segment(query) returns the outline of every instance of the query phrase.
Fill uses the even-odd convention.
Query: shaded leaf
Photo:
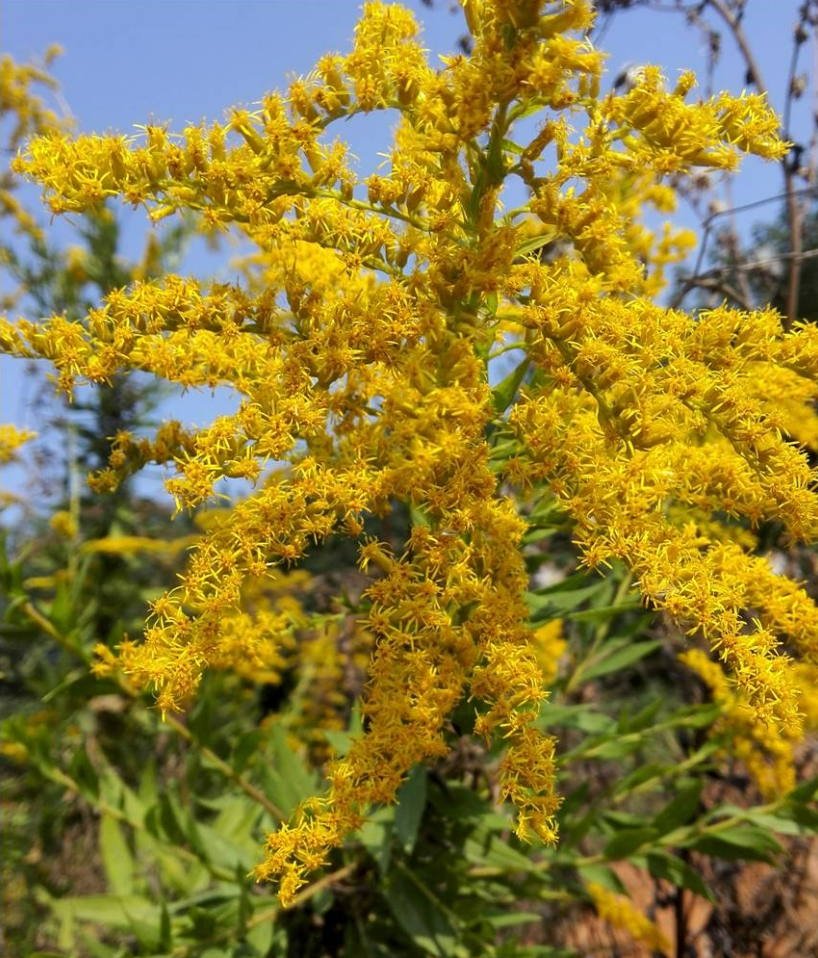
[[[134,861],[123,830],[120,824],[111,814],[103,813],[99,833],[100,851],[109,887],[117,895],[131,895],[134,890]]]
[[[430,890],[416,876],[408,877],[406,869],[391,872],[385,891],[386,898],[393,915],[400,926],[418,947],[428,954],[443,958],[449,958],[456,953],[457,933],[446,912]]]
[[[697,872],[681,859],[673,855],[658,851],[648,853],[647,858],[648,869],[654,878],[666,880],[678,888],[683,888],[691,891],[712,903],[716,901],[715,897]]]
[[[662,643],[657,640],[641,642],[632,642],[628,639],[628,644],[619,645],[605,655],[605,645],[600,656],[593,659],[586,663],[580,663],[579,670],[583,680],[588,681],[619,670],[625,669],[651,654],[661,647]]]
[[[727,860],[739,860],[743,859],[769,862],[777,854],[782,852],[783,848],[774,836],[768,832],[749,825],[735,825],[728,828],[721,828],[717,831],[710,831],[685,843],[686,846],[708,855]]]
[[[395,835],[406,853],[411,853],[414,848],[426,803],[427,789],[426,769],[418,764],[412,771],[409,777],[399,790],[397,794],[397,805],[394,818],[394,825]]]
[[[610,860],[618,860],[630,857],[632,853],[642,848],[660,836],[660,832],[655,827],[642,827],[623,830],[613,837],[605,847],[604,852],[605,857]]]
[[[531,363],[530,357],[526,356],[509,375],[504,378],[492,391],[492,404],[495,411],[498,415],[502,414],[510,407]]]
[[[695,815],[699,806],[700,798],[704,782],[700,778],[690,783],[683,788],[654,819],[652,825],[663,835],[681,825],[687,824]]]

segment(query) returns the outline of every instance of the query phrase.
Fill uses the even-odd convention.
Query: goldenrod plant
[[[210,764],[242,778],[240,895],[232,947],[254,954],[559,954],[502,937],[503,922],[540,920],[515,912],[517,899],[588,903],[661,953],[670,954],[668,932],[620,903],[626,888],[611,864],[628,858],[659,882],[708,897],[689,855],[770,858],[781,848],[773,834],[814,830],[814,782],[798,782],[793,749],[814,709],[818,608],[802,584],[779,572],[758,547],[761,528],[781,545],[818,541],[818,489],[806,453],[818,435],[818,329],[795,322],[786,332],[775,309],[741,311],[722,305],[692,313],[658,305],[668,266],[684,259],[695,238],[669,226],[658,236],[644,223],[647,209],[673,214],[676,184],[704,169],[733,172],[745,154],[781,161],[789,148],[763,95],[696,97],[692,72],[671,81],[655,66],[641,68],[631,88],[603,93],[604,56],[586,39],[595,11],[587,0],[462,0],[471,52],[430,64],[414,16],[400,4],[365,3],[350,53],[326,54],[310,74],[215,123],[174,131],[151,123],[136,137],[46,131],[28,142],[12,169],[42,186],[49,211],[93,216],[116,199],[144,210],[153,223],[189,213],[205,232],[233,232],[249,246],[239,283],[208,283],[178,275],[139,279],[112,290],[79,322],[65,315],[2,322],[0,345],[7,354],[49,360],[63,394],[137,370],[184,389],[232,389],[237,409],[196,430],[172,420],[151,435],[124,429],[111,437],[110,459],[89,481],[100,497],[152,462],[165,466],[178,513],[227,505],[196,541],[179,581],[152,600],[143,635],[97,646],[94,674],[133,695],[147,688],[162,716],[206,709],[218,673],[233,672],[236,695],[255,680],[281,686],[284,706],[241,742],[241,773],[210,749]],[[388,108],[397,115],[393,144],[383,171],[359,180],[349,163],[339,120]],[[706,775],[736,743],[767,803],[738,810],[702,796]],[[216,837],[176,805],[146,826],[204,856]],[[310,601],[310,564],[345,539],[354,544],[358,566]],[[162,954],[193,954],[208,930],[156,905]],[[281,907],[263,912],[276,931],[247,939],[255,906],[241,881],[252,865],[255,879],[275,881]],[[247,865],[246,834],[264,821],[266,856]],[[303,916],[307,905],[340,935],[332,947]],[[224,479],[244,482],[245,492],[225,504]],[[597,794],[589,794],[588,763],[602,769]],[[630,712],[620,677],[636,675]]]

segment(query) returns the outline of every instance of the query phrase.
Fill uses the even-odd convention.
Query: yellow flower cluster
[[[515,470],[530,483],[546,481],[576,520],[577,537],[589,567],[623,558],[636,573],[642,595],[689,628],[705,635],[747,693],[761,720],[798,727],[796,692],[788,678],[789,658],[779,651],[783,637],[807,658],[818,653],[816,606],[795,584],[774,575],[766,562],[698,527],[696,512],[747,520],[753,528],[763,520],[779,520],[794,539],[818,539],[818,504],[814,473],[800,449],[783,439],[789,417],[770,408],[762,397],[768,369],[799,375],[804,396],[816,396],[814,332],[805,328],[784,336],[777,315],[769,311],[746,314],[721,308],[693,317],[637,299],[625,301],[602,296],[600,279],[569,276],[555,269],[534,278],[530,299],[520,315],[532,355],[551,381],[548,389],[529,390],[509,418],[528,454],[527,461],[515,460]],[[802,419],[814,423],[816,413],[804,402]]]
[[[17,460],[17,451],[21,446],[35,438],[37,434],[31,430],[19,429],[12,424],[0,424],[0,464],[7,464]]]
[[[285,719],[288,728],[309,746],[311,756],[320,761],[326,760],[332,753],[325,733],[332,730],[343,731],[348,727],[350,704],[361,691],[374,646],[374,638],[361,619],[349,616],[318,617],[310,630],[300,633],[295,641],[287,664],[297,679],[298,685],[293,695],[290,713]]]
[[[546,687],[551,686],[557,678],[560,661],[568,646],[568,642],[563,635],[563,622],[559,619],[554,619],[535,629],[532,636],[532,643],[543,678]]]
[[[19,460],[18,451],[22,445],[36,437],[36,433],[29,430],[21,430],[11,424],[0,424],[0,466],[10,464]],[[3,488],[0,492],[0,510],[16,504],[20,501],[19,496]]]
[[[0,115],[4,128],[3,150],[13,154],[30,136],[64,132],[70,128],[69,119],[57,116],[36,89],[53,90],[58,86],[47,70],[62,51],[58,46],[52,46],[45,53],[42,66],[17,64],[9,55],[0,56]],[[13,171],[6,166],[0,175],[0,218],[6,230],[11,224],[15,233],[27,236],[36,241],[42,241],[44,234],[36,220],[20,201],[16,193],[19,183]],[[5,239],[0,245],[0,265],[5,266],[9,261],[8,235],[4,233]],[[11,308],[20,294],[16,292],[2,297],[3,308]]]
[[[743,763],[765,800],[774,801],[791,790],[796,784],[795,751],[800,739],[793,731],[759,723],[755,711],[747,704],[747,698],[732,687],[722,668],[699,649],[692,649],[680,654],[679,659],[700,676],[709,689],[715,702],[722,706],[722,716],[710,732],[716,735],[726,735],[729,744],[725,748],[725,753]],[[791,670],[790,677],[796,689],[801,692],[806,728],[818,728],[818,665],[806,662],[800,663]]]
[[[252,491],[202,537],[177,588],[154,602],[143,641],[122,646],[119,663],[140,684],[153,684],[162,710],[182,708],[209,666],[266,668],[288,628],[282,620],[247,606],[247,582],[264,580],[337,532],[357,539],[361,569],[369,575],[365,629],[375,644],[363,706],[365,734],[327,770],[329,788],[268,839],[268,856],[258,875],[278,879],[285,904],[376,804],[390,802],[412,765],[445,755],[447,716],[465,696],[475,704],[477,733],[502,746],[500,793],[516,807],[518,835],[555,841],[554,743],[533,727],[555,670],[528,621],[522,541],[526,526],[507,490],[557,497],[572,517],[586,565],[597,568],[618,557],[632,568],[644,599],[708,638],[759,719],[795,730],[800,719],[783,640],[808,659],[818,652],[815,603],[742,547],[740,537],[712,535],[705,519],[728,527],[776,519],[794,539],[818,539],[816,478],[794,440],[813,441],[818,421],[808,405],[818,395],[818,329],[804,327],[785,334],[773,311],[745,314],[722,308],[695,317],[654,304],[665,266],[685,253],[691,237],[669,229],[658,239],[641,223],[646,205],[673,209],[667,175],[684,176],[703,166],[732,170],[744,151],[775,160],[785,155],[774,115],[757,95],[687,103],[694,80],[686,73],[672,91],[651,67],[628,94],[599,97],[602,57],[585,38],[594,14],[587,0],[463,0],[474,52],[429,66],[412,15],[398,4],[366,3],[350,54],[325,56],[310,75],[220,123],[171,132],[153,124],[138,138],[50,134],[33,140],[13,166],[40,183],[52,212],[95,210],[111,196],[145,207],[154,221],[182,210],[197,217],[203,231],[229,228],[252,246],[241,285],[207,285],[174,276],[116,291],[79,326],[62,317],[0,326],[0,349],[53,362],[64,391],[83,380],[103,384],[123,369],[139,369],[192,390],[228,386],[239,398],[237,410],[196,431],[167,423],[153,439],[114,436],[110,466],[93,480],[101,492],[149,461],[167,463],[175,472],[166,485],[181,510],[214,501],[221,479],[244,479]],[[335,120],[389,107],[401,116],[385,172],[358,182],[328,129]],[[494,354],[521,349],[533,375],[510,411],[490,386]],[[400,554],[363,535],[365,517],[387,515],[396,501],[411,507],[412,531]],[[503,213],[499,196],[513,176],[531,192],[525,206]],[[543,121],[528,143],[512,138],[533,113]],[[544,262],[528,254],[554,239],[556,256]]]
[[[59,510],[50,517],[49,522],[50,528],[60,536],[66,539],[75,539],[79,531],[75,518],[70,511],[64,510]]]
[[[591,882],[587,886],[599,916],[614,927],[626,931],[634,941],[642,943],[652,950],[666,953],[670,953],[670,943],[654,922],[637,909],[627,897],[611,892],[598,883]]]

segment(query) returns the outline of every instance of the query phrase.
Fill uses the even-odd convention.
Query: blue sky
[[[82,131],[131,133],[134,125],[156,120],[177,129],[202,119],[221,119],[232,104],[251,105],[270,89],[283,86],[293,73],[306,73],[324,51],[348,49],[361,5],[351,0],[126,0],[2,0],[0,48],[22,62],[41,55],[52,42],[60,43],[66,51],[53,68],[63,96]],[[678,14],[640,9],[617,14],[597,45],[609,55],[607,88],[625,64],[659,63],[671,79],[686,66],[697,70],[704,86],[706,53],[699,34],[685,26]],[[783,107],[792,32],[800,0],[750,0],[743,24],[776,108]],[[406,0],[424,26],[424,38],[433,55],[451,53],[464,29],[461,14],[451,15],[449,0],[437,0],[431,11],[416,0]],[[0,356],[2,419],[37,429],[37,413],[29,407],[31,392],[19,362]],[[349,140],[364,172],[373,169],[388,141],[389,117],[357,119],[338,133]],[[781,192],[781,175],[778,167],[749,160],[732,187],[735,205],[758,200]],[[739,92],[744,84],[744,69],[731,36],[724,35],[721,61],[714,75],[714,88]],[[167,414],[201,423],[213,415],[208,398],[187,397],[183,403],[175,401]],[[127,214],[127,252],[137,256],[146,227],[142,213]],[[201,252],[184,269],[202,274],[227,269],[226,261],[207,260]],[[795,129],[808,129],[810,102],[799,103],[795,115]],[[677,219],[695,227],[695,220],[683,209]],[[742,218],[748,228],[764,211]],[[811,67],[808,44],[801,69]],[[17,484],[12,477],[5,478],[7,487]]]

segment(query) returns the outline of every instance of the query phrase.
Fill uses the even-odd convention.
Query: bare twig
[[[686,283],[683,288],[685,294],[693,288],[700,288],[722,293],[750,313],[753,309],[752,302],[738,290],[725,281],[718,278],[705,275],[691,277]],[[678,308],[675,299],[670,308]]]
[[[696,280],[701,277],[708,278],[717,277],[726,270],[722,268],[705,273],[702,269],[709,239],[714,223],[721,217],[731,217],[736,213],[743,212],[782,200],[786,200],[789,194],[782,193],[726,209],[715,210],[702,221],[703,235],[693,273],[683,285],[672,301],[671,308],[679,308],[686,294],[697,285]],[[764,266],[776,261],[788,261],[797,256],[801,259],[813,258],[816,254],[814,250],[796,252],[777,253],[775,257],[767,258],[741,264],[732,264],[733,269],[746,271]],[[815,196],[814,187],[806,187],[792,191],[795,197],[811,198]]]
[[[682,301],[689,291],[695,288],[702,288],[720,291],[724,293],[750,312],[754,307],[747,299],[720,277],[725,270],[720,268],[706,273],[694,274],[686,279],[670,304],[670,308],[676,309],[680,306]],[[796,257],[801,261],[818,257],[818,249],[810,249],[796,253],[781,253],[774,256],[733,265],[731,268],[744,273],[769,266],[780,261],[789,261]]]
[[[781,161],[785,185],[790,250],[794,255],[790,260],[788,281],[786,315],[787,325],[792,324],[797,318],[801,268],[799,255],[802,250],[802,212],[797,202],[795,192],[795,170],[788,156]],[[739,19],[722,0],[703,0],[717,12],[727,25],[744,59],[748,78],[762,94],[768,95],[768,89],[764,83],[760,70]],[[783,135],[786,139],[789,134],[789,120],[793,95],[793,83],[799,50],[803,42],[796,27],[785,106]],[[801,17],[805,19],[808,2],[802,5]]]

